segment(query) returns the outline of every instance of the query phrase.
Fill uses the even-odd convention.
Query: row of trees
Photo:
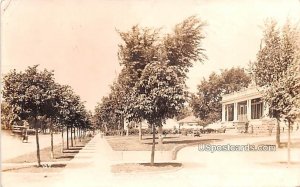
[[[202,62],[206,59],[201,43],[204,38],[202,30],[205,23],[193,15],[175,26],[174,30],[170,34],[162,35],[160,29],[142,28],[135,26],[128,32],[119,32],[123,43],[119,45],[119,52],[118,54],[120,62],[123,68],[117,79],[111,87],[111,92],[108,97],[104,97],[97,107],[95,111],[97,118],[102,125],[107,127],[113,124],[122,124],[124,119],[130,122],[141,123],[144,119],[151,125],[153,133],[158,127],[160,131],[167,118],[172,118],[180,114],[187,100],[188,94],[185,83],[189,69],[195,61]],[[151,159],[151,163],[154,164],[155,139],[155,132],[153,136]]]
[[[60,129],[62,137],[62,151],[64,147],[64,129],[67,128],[67,150],[69,147],[69,134],[71,135],[71,144],[73,147],[73,141],[75,134],[75,127],[77,130],[78,134],[91,127],[91,114],[86,111],[84,104],[80,99],[80,97],[74,93],[70,86],[61,85],[55,82],[54,77],[54,72],[46,70],[40,71],[38,69],[38,65],[29,67],[23,72],[17,72],[15,69],[4,76],[3,95],[5,105],[7,110],[3,118],[5,119],[8,124],[13,124],[23,120],[28,122],[31,128],[35,129],[37,152],[37,156],[38,166],[42,165],[41,164],[39,142],[39,133],[42,123],[47,123],[50,131],[51,139],[51,154],[54,158],[53,149],[53,129]]]

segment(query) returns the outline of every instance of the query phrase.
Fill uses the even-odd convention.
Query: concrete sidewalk
[[[84,148],[80,150],[78,154],[69,162],[67,166],[60,175],[60,177],[55,185],[51,185],[56,187],[60,187],[73,186],[71,187],[83,186],[87,187],[92,186],[110,186],[112,177],[113,177],[110,167],[112,163],[110,158],[114,155],[110,148],[105,139],[101,138],[98,133]]]

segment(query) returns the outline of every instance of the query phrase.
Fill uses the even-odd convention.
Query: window
[[[225,106],[225,121],[233,121],[234,117],[234,104],[229,104]]]
[[[262,117],[263,109],[263,103],[261,99],[262,98],[258,98],[256,99],[252,99],[251,102],[251,119],[260,119]]]

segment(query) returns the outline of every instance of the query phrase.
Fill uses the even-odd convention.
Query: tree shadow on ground
[[[178,138],[180,137],[163,137],[163,139],[171,139]],[[143,140],[150,140],[151,139],[152,140],[154,138],[150,137],[145,137],[147,138],[143,138]],[[156,139],[158,139],[157,135],[155,138]]]
[[[169,166],[176,167],[181,167],[182,165],[182,163],[165,162],[161,162],[163,163],[154,163],[154,165],[151,165],[151,163],[139,163],[139,165],[146,166],[163,167]]]
[[[83,148],[81,147],[71,147],[67,150],[81,150]]]
[[[67,155],[63,156],[60,156],[55,159],[61,159],[65,158],[72,159],[75,157],[71,155]]]
[[[63,153],[79,153],[79,150],[64,150]]]
[[[165,140],[167,141],[163,141],[163,144],[186,144],[201,143],[206,143],[214,141],[221,141],[221,139],[196,139],[194,140],[181,140],[169,141]],[[148,143],[144,143],[147,144],[152,144],[152,142],[146,142]],[[156,143],[157,145],[157,142]]]
[[[78,146],[73,146],[77,148],[82,148],[86,146],[82,146],[76,145]]]

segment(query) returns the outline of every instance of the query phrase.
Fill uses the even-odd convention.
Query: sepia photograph
[[[300,187],[300,0],[12,0],[0,0],[0,11],[1,117],[0,146],[1,170],[0,181],[1,187],[199,187]]]

